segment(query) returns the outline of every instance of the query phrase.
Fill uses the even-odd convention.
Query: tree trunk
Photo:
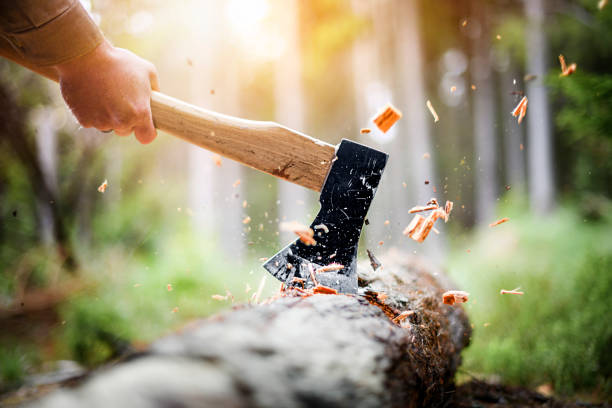
[[[525,0],[524,2],[528,25],[526,36],[527,58],[527,73],[537,75],[536,79],[527,84],[528,110],[526,118],[529,189],[530,200],[532,209],[541,214],[546,212],[554,206],[554,189],[552,140],[551,123],[547,89],[544,84],[544,78],[547,72],[548,44],[543,25],[545,17],[545,0]]]
[[[33,120],[36,125],[35,141],[36,145],[36,153],[40,166],[44,182],[48,187],[54,196],[58,196],[57,157],[57,136],[52,123],[53,118],[49,109],[42,108],[37,111]],[[52,207],[55,203],[43,200],[41,196],[37,196],[36,206],[39,222],[39,233],[41,242],[48,247],[53,247],[55,236],[53,214]]]
[[[477,223],[482,224],[489,223],[494,217],[497,189],[497,173],[496,134],[495,124],[496,112],[496,99],[494,94],[493,73],[491,67],[491,61],[490,32],[488,28],[489,15],[486,6],[480,2],[472,2],[472,14],[477,17],[481,27],[480,35],[472,41],[472,51],[471,72],[476,89],[473,93],[473,115],[475,146],[474,168],[476,173],[475,180],[476,200],[475,204],[476,210],[475,218]]]
[[[310,406],[333,407],[415,407],[443,405],[452,396],[454,374],[460,362],[460,352],[469,343],[470,327],[462,307],[442,305],[442,292],[456,288],[444,278],[442,272],[426,266],[423,262],[400,253],[388,253],[383,271],[360,273],[361,292],[357,296],[345,295],[278,296],[260,305],[243,306],[203,321],[195,322],[180,332],[159,340],[144,354],[101,372],[77,390],[62,390],[40,402],[41,407],[179,407],[299,407]],[[398,323],[391,320],[406,311],[412,311],[409,317]]]

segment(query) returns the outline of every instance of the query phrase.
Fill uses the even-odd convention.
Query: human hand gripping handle
[[[124,49],[116,48],[105,41],[91,52],[85,55],[54,66],[64,99],[81,125],[86,128],[93,127],[103,131],[114,130],[118,136],[127,136],[134,133],[137,140],[144,144],[150,143],[157,136],[153,122],[150,105],[151,91],[159,89],[155,67],[149,62]]]

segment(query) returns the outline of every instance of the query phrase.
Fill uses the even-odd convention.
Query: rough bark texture
[[[442,305],[441,296],[446,289],[457,289],[443,278],[444,274],[396,252],[383,257],[384,270],[361,275],[362,294],[356,296],[338,295],[289,296],[279,297],[261,305],[245,306],[191,325],[180,332],[155,342],[144,355],[101,371],[76,389],[60,391],[37,403],[40,407],[200,407],[204,406],[243,407],[328,407],[433,406],[445,404],[453,392],[452,378],[460,361],[460,351],[468,344],[470,333],[467,317],[461,307]],[[407,310],[415,312],[398,325],[390,319]]]

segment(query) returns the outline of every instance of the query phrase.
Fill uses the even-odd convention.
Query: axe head
[[[387,154],[349,140],[343,139],[337,148],[336,155],[321,191],[320,199],[321,209],[310,227],[314,230],[315,245],[306,245],[298,239],[283,249],[265,263],[264,268],[287,286],[303,286],[293,278],[301,278],[306,288],[316,285],[311,278],[310,270],[334,263],[342,264],[344,268],[337,271],[331,271],[317,274],[316,279],[319,284],[330,287],[341,293],[356,293],[358,287],[356,270],[358,242],[368,209],[375,194],[388,158]]]

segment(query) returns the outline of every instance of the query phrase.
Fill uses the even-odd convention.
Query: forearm
[[[52,71],[41,67],[49,67],[69,61],[89,53],[104,41],[104,36],[78,0],[2,0],[0,4],[0,55],[15,61],[38,72],[52,73]]]

